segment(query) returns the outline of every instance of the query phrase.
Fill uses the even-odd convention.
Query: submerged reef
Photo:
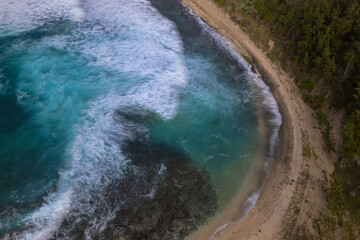
[[[215,213],[217,208],[217,198],[209,176],[205,171],[191,164],[190,160],[180,152],[161,144],[147,144],[142,141],[128,141],[124,147],[125,151],[137,168],[127,170],[124,177],[109,184],[103,191],[106,201],[97,207],[98,211],[115,211],[113,219],[105,226],[97,231],[96,235],[91,237],[102,239],[182,239],[196,229]],[[53,234],[53,239],[66,238],[84,239],[86,235],[87,222],[94,216],[87,216],[85,211],[82,219],[65,219],[57,232]],[[68,231],[67,236],[62,234]]]

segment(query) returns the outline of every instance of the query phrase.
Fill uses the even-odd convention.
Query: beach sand
[[[211,1],[205,0],[183,0],[183,3],[205,22],[225,38],[240,54],[250,57],[255,68],[260,77],[270,88],[279,106],[283,121],[279,134],[280,141],[276,150],[273,163],[262,191],[254,208],[249,211],[247,218],[235,220],[244,203],[246,194],[249,189],[245,187],[241,189],[237,197],[216,217],[192,235],[187,239],[281,239],[284,235],[286,221],[290,218],[296,218],[292,226],[305,224],[307,233],[313,233],[311,223],[305,215],[305,211],[316,211],[322,207],[325,200],[324,194],[314,194],[322,190],[315,186],[310,189],[305,185],[300,195],[298,182],[304,169],[309,172],[311,180],[321,181],[324,171],[327,175],[332,171],[334,157],[327,154],[322,148],[323,142],[318,125],[313,116],[313,112],[303,101],[293,79],[277,64],[272,62],[261,49],[254,45],[249,36],[245,33],[230,19],[229,15],[225,13],[215,4]],[[305,141],[311,146],[317,158],[316,166],[309,166],[303,156],[303,145]],[[308,200],[297,205],[304,208],[295,216],[291,216],[291,203],[298,198],[302,198],[305,192]],[[251,182],[252,178],[245,181]]]

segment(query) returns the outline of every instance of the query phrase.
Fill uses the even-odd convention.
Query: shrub
[[[344,128],[342,132],[343,142],[343,150],[342,148],[343,155],[351,160],[352,160],[356,159],[354,158],[360,155],[360,110],[356,110],[347,121]]]
[[[246,1],[242,1],[235,4],[235,6],[234,10],[237,12],[241,11],[242,13],[243,11],[244,15],[248,15],[256,13],[256,12],[255,8],[251,0],[244,0]]]

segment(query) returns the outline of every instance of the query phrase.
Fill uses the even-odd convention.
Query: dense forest
[[[327,201],[327,207],[337,218],[336,226],[347,227],[342,215],[346,211],[353,222],[360,223],[360,169],[359,165],[360,157],[360,57],[360,0],[233,0],[216,0],[218,4],[225,8],[235,20],[246,30],[246,19],[252,18],[269,30],[269,35],[280,42],[282,58],[292,65],[291,71],[296,76],[295,80],[302,92],[304,100],[313,108],[319,123],[325,125],[322,131],[327,151],[333,151],[337,153],[339,160],[333,173]],[[345,109],[345,119],[342,130],[339,134],[343,137],[341,147],[336,148],[332,145],[330,132],[331,126],[327,119],[325,106],[339,110]],[[358,237],[360,233],[350,231],[353,240]],[[242,21],[236,19],[237,13],[241,13]],[[281,56],[275,59],[273,55],[267,55],[273,60],[280,60]]]

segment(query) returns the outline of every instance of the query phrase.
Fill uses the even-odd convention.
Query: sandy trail
[[[191,8],[193,12],[225,38],[241,54],[250,57],[260,76],[270,88],[279,106],[283,121],[279,134],[280,142],[275,154],[274,161],[264,188],[255,206],[244,220],[235,222],[230,226],[214,235],[216,231],[225,221],[229,221],[233,212],[238,210],[243,202],[229,204],[229,208],[224,209],[225,213],[221,215],[223,219],[216,218],[188,238],[191,239],[278,239],[282,237],[284,221],[288,213],[289,205],[294,198],[300,173],[304,170],[305,162],[303,155],[303,143],[305,138],[310,142],[319,157],[320,169],[326,169],[327,174],[332,171],[332,164],[327,155],[322,149],[323,142],[317,123],[312,116],[313,111],[304,103],[293,79],[276,64],[272,62],[261,49],[254,45],[249,36],[245,33],[231,20],[229,16],[225,13],[212,2],[207,0],[183,0],[184,4]],[[321,178],[321,170],[310,170],[317,180]],[[307,197],[310,202],[317,202],[316,195]]]

